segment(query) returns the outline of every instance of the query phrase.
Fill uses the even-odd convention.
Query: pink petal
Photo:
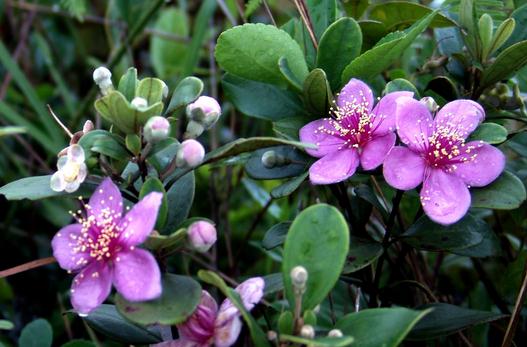
[[[467,212],[470,206],[471,198],[469,191],[466,185],[461,179],[454,175],[447,173],[440,169],[432,169],[429,175],[424,181],[423,187],[420,194],[424,211],[430,219],[440,224],[446,225],[455,223],[463,217]]]
[[[433,132],[433,120],[431,115],[426,106],[413,98],[405,97],[399,97],[396,102],[397,106],[396,119],[397,132],[402,142],[412,149],[419,152],[424,151],[428,142],[428,138]]]
[[[264,294],[265,282],[262,277],[253,277],[255,278],[250,278],[243,282],[235,288],[235,291],[239,293],[242,301],[246,309],[249,311],[261,300]]]
[[[392,187],[403,190],[409,190],[418,186],[423,180],[426,164],[423,158],[418,154],[405,147],[397,146],[390,151],[383,164],[383,174],[386,181]]]
[[[126,299],[130,301],[143,301],[155,299],[160,296],[162,290],[161,285],[161,277],[159,267],[154,257],[149,252],[142,249],[135,249],[128,252],[120,252],[114,263],[114,267],[113,282],[118,292]]]
[[[353,148],[354,149],[346,149],[336,152],[328,154],[314,163],[309,170],[309,176],[312,184],[331,184],[343,181],[352,176],[355,172],[359,164],[359,156],[357,150]]]
[[[200,302],[198,306],[191,316],[183,323],[177,326],[180,337],[193,341],[201,343],[209,343],[214,335],[214,327],[218,309],[216,301],[212,298],[208,292],[202,290],[202,294]]]
[[[357,79],[351,79],[342,89],[339,94],[337,98],[337,106],[340,108],[345,108],[349,104],[365,104],[367,111],[369,112],[372,110],[374,101],[373,93],[367,84]]]
[[[241,330],[242,324],[240,319],[238,315],[230,315],[228,311],[223,315],[219,314],[216,322],[216,326],[214,340],[214,345],[217,347],[228,347],[234,344],[238,338]]]
[[[435,118],[436,127],[439,125],[446,125],[457,130],[457,132],[461,137],[465,138],[476,129],[476,127],[485,119],[485,113],[482,107],[477,103],[471,100],[455,100],[442,107]]]
[[[106,266],[102,263],[98,262],[90,265],[83,270],[74,278],[71,290],[71,303],[75,310],[80,314],[87,314],[102,304],[111,292],[112,277],[110,268]]]
[[[364,146],[360,155],[360,161],[361,165],[364,170],[371,170],[376,168],[382,164],[388,153],[391,150],[395,143],[396,137],[395,133],[386,133],[388,134],[379,137],[375,137]]]
[[[114,184],[110,178],[106,178],[96,189],[92,195],[87,206],[88,214],[95,216],[96,220],[102,222],[106,217],[103,216],[103,211],[107,211],[116,218],[121,218],[123,207],[122,198],[118,187]]]
[[[474,160],[469,160],[461,164],[457,164],[457,168],[452,172],[457,176],[463,180],[467,185],[477,187],[483,187],[494,181],[504,170],[506,160],[504,154],[497,148],[485,143],[481,143],[477,140],[472,142],[466,143],[466,146],[472,146],[477,147],[471,151],[470,156],[475,156]]]
[[[397,106],[396,101],[399,97],[413,97],[413,93],[406,91],[401,91],[399,92],[393,92],[386,95],[377,103],[372,112],[375,116],[373,123],[373,127],[375,130],[375,134],[380,136],[390,132],[395,131],[396,127],[396,110]]]
[[[75,271],[85,266],[90,258],[88,253],[80,251],[82,250],[77,247],[77,239],[81,234],[82,226],[79,224],[72,224],[64,227],[53,237],[52,242],[53,255],[57,260],[61,268],[70,271]]]
[[[156,192],[151,192],[142,199],[127,213],[125,217],[121,219],[120,226],[123,230],[120,236],[120,241],[125,247],[134,246],[143,243],[152,231],[155,225],[159,208],[162,202],[163,194]]]
[[[316,149],[305,149],[311,156],[320,158],[330,153],[338,151],[342,146],[344,144],[345,140],[337,136],[327,134],[327,131],[336,131],[334,127],[331,119],[323,118],[309,123],[300,129],[299,136],[301,142],[314,144],[319,147]],[[325,131],[321,131],[321,129],[325,129]]]
[[[184,339],[185,338],[180,338],[180,339],[169,341],[162,342],[157,344],[149,345],[152,347],[201,347],[210,346],[208,345],[203,345],[199,343]]]

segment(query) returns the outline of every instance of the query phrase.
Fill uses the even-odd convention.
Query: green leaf
[[[96,347],[94,343],[90,341],[84,340],[74,339],[76,340],[72,340],[62,345],[61,347]]]
[[[61,0],[60,2],[60,6],[66,10],[73,16],[78,20],[83,23],[84,17],[85,13],[86,15],[88,5],[87,4],[87,0]]]
[[[503,80],[510,78],[519,70],[527,64],[527,39],[526,41],[522,41],[508,47],[497,56],[495,61],[487,68],[483,71],[480,84],[481,84],[480,88],[483,89]]]
[[[5,196],[6,200],[23,200],[21,199],[38,200],[57,196],[70,195],[64,191],[60,192],[53,191],[50,187],[50,181],[51,175],[46,175],[42,176],[36,176],[28,177],[11,182],[5,185],[0,188],[0,194]],[[84,195],[95,188],[95,186],[84,182],[80,189],[73,193],[70,194],[74,196]]]
[[[157,76],[164,79],[171,77],[179,72],[183,63],[185,62],[186,53],[188,48],[186,43],[173,40],[156,35],[152,35],[150,43],[150,55],[152,64]],[[186,12],[174,7],[165,7],[154,25],[154,29],[163,32],[178,36],[183,39],[189,36],[189,21]]]
[[[308,168],[311,159],[305,154],[294,147],[288,146],[276,146],[257,150],[251,155],[251,156],[245,165],[245,170],[251,178],[258,179],[278,179],[294,177],[305,172]],[[262,162],[263,155],[269,151],[273,151],[277,157],[281,157],[286,162],[282,165],[277,165],[271,168],[267,168]]]
[[[289,229],[291,225],[291,222],[282,222],[273,226],[268,230],[266,232],[262,241],[262,247],[266,249],[266,250],[270,250],[279,246],[283,244],[286,238]]]
[[[505,141],[507,138],[508,133],[506,128],[496,123],[487,122],[480,125],[470,136],[468,140],[481,140],[486,142],[490,144],[499,144]]]
[[[419,98],[420,96],[419,92],[413,84],[407,80],[402,78],[397,78],[387,83],[382,94],[385,95],[389,93],[399,91],[409,91],[414,93],[414,98]]]
[[[163,101],[163,90],[167,85],[161,80],[157,78],[144,78],[138,83],[136,91],[136,96],[141,97],[147,100],[148,105],[152,105]]]
[[[428,83],[425,89],[425,92],[430,90],[443,98],[447,101],[455,100],[459,98],[459,94],[456,83],[446,76],[438,76],[431,79]]]
[[[238,293],[234,290],[228,287],[222,279],[218,275],[213,272],[201,270],[198,273],[198,277],[203,281],[216,287],[227,297],[240,312],[242,316],[249,328],[252,340],[252,341],[256,347],[269,347],[270,345],[265,334],[252,316],[248,313],[243,304]]]
[[[158,192],[163,194],[162,202],[158,212],[155,227],[156,230],[160,230],[166,223],[168,211],[167,194],[164,187],[162,182],[156,177],[148,177],[142,186],[139,195],[139,199],[143,199],[146,195],[152,192]]]
[[[317,116],[317,118],[322,118],[328,115],[333,98],[329,84],[324,71],[318,68],[311,71],[306,79],[305,79],[303,87],[304,102],[307,108],[312,114]]]
[[[322,36],[320,40],[317,56],[317,66],[325,71],[330,85],[333,91],[338,90],[341,85],[341,75],[346,66],[355,58],[360,54],[362,43],[362,36],[360,28],[356,21],[351,18],[342,18],[329,26]]]
[[[490,46],[488,55],[490,55],[501,47],[511,36],[514,30],[516,22],[514,18],[508,18],[500,24],[501,25],[497,28],[493,38],[492,44]]]
[[[159,298],[153,300],[141,302],[130,302],[125,299],[119,294],[116,297],[116,304],[117,308],[122,315],[132,322],[144,325],[159,324],[171,325],[181,323],[184,321],[193,313],[199,302],[201,297],[201,285],[190,277],[171,274],[165,274],[162,279],[163,292]]]
[[[337,5],[336,0],[307,0],[307,7],[309,14],[317,39],[319,39],[327,28],[335,21],[337,12]]]
[[[289,118],[273,122],[273,130],[279,137],[294,141],[299,141],[299,131],[306,123],[306,117],[292,117],[294,118]]]
[[[392,1],[388,2],[383,2],[373,5],[370,9],[368,19],[382,22],[385,26],[387,32],[404,29],[424,17],[432,13],[432,9],[419,4],[403,1]],[[455,26],[457,24],[447,17],[438,13],[434,20],[430,22],[430,27],[435,28]]]
[[[504,171],[494,182],[487,186],[482,188],[475,188],[471,189],[472,203],[472,207],[506,210],[510,210],[518,208],[526,199],[526,190],[524,185],[521,180],[509,171]]]
[[[403,36],[376,46],[355,59],[347,66],[343,72],[341,81],[344,85],[351,77],[359,78],[365,80],[369,80],[379,73],[383,71],[396,61],[413,42],[421,32],[427,28],[434,18],[438,11],[434,11],[422,19],[418,21],[411,27],[407,31]]]
[[[308,207],[295,218],[290,228],[285,242],[282,269],[286,294],[290,307],[294,307],[295,300],[290,273],[295,266],[302,266],[307,270],[309,275],[302,303],[303,309],[314,309],[329,293],[339,278],[349,249],[349,231],[348,226],[343,216],[335,207],[324,204],[319,204]]]
[[[87,316],[82,318],[88,323],[88,325],[102,334],[113,340],[129,344],[154,344],[162,341],[161,337],[156,329],[145,328],[130,322],[118,313],[117,309],[114,305],[102,304]]]
[[[113,133],[100,129],[96,129],[98,130],[93,130],[82,136],[78,143],[83,149],[85,153],[86,158],[93,156],[93,148],[98,144],[104,146],[105,143],[116,142],[122,145],[123,141],[121,137]],[[127,153],[123,155],[127,156]],[[122,156],[121,159],[125,159]]]
[[[20,347],[51,347],[53,337],[53,333],[51,325],[44,319],[36,319],[24,327],[21,333],[20,338],[18,342]]]
[[[422,309],[432,309],[430,313],[421,320],[413,329],[407,338],[414,340],[424,340],[433,339],[445,335],[451,334],[472,326],[489,322],[506,317],[505,315],[495,313],[464,308],[444,303],[435,303],[419,307]]]
[[[163,232],[172,232],[187,218],[194,200],[195,190],[195,177],[194,172],[190,172],[176,181],[175,183],[171,185],[167,192],[167,203],[170,207],[168,210],[167,221]]]
[[[12,330],[14,328],[14,324],[11,322],[7,320],[2,320],[4,319],[0,320],[0,330]]]
[[[248,0],[246,4],[245,3],[245,8],[244,15],[245,13],[245,18],[249,18],[261,5],[262,4],[262,0]]]
[[[141,146],[141,141],[140,137],[136,134],[128,134],[125,138],[125,145],[128,150],[136,156],[140,155],[142,144]]]
[[[345,335],[352,335],[355,339],[353,347],[395,347],[399,345],[414,326],[424,317],[429,314],[431,310],[418,311],[400,307],[398,308],[385,308],[367,309],[354,313],[349,314],[341,318],[337,323],[335,328],[340,329]]]
[[[519,25],[515,25],[514,29],[507,42],[506,43],[506,47],[508,47],[515,43],[525,40],[527,40],[527,28],[525,25],[521,25],[521,23],[525,23],[527,20],[527,4],[524,4],[513,11],[510,17]]]
[[[489,228],[487,224],[482,220],[468,214],[455,224],[446,226],[435,223],[426,216],[423,216],[414,223],[401,238],[405,242],[418,249],[435,251],[456,250],[467,248],[481,243],[483,239],[483,229]]]
[[[18,134],[26,133],[26,128],[17,126],[6,126],[4,127],[0,127],[0,137],[7,136],[11,135]]]
[[[364,268],[372,263],[382,254],[383,248],[381,244],[377,242],[370,240],[352,237],[350,241],[350,246],[348,254],[345,265],[343,271],[344,274],[352,273],[359,270]]]
[[[336,337],[318,337],[314,339],[310,339],[286,334],[280,334],[280,341],[291,342],[297,344],[308,346],[321,347],[343,347],[348,346],[353,343],[355,347],[355,338],[350,336]]]
[[[286,32],[271,25],[257,24],[245,24],[225,31],[219,36],[216,47],[215,54],[218,63],[225,71],[246,79],[285,86],[287,81],[280,71],[278,64],[281,57],[286,58],[293,73],[299,81],[303,81],[308,73],[307,65],[300,47]]]
[[[305,113],[302,102],[296,94],[273,85],[244,79],[227,73],[223,78],[222,85],[226,95],[238,110],[247,115],[267,120],[274,121],[301,115]]]
[[[136,90],[138,82],[137,75],[137,69],[131,66],[127,71],[121,78],[118,85],[118,91],[130,102],[133,100],[136,94]]]
[[[308,176],[310,172],[306,172],[272,189],[270,194],[272,198],[277,199],[282,198],[288,196],[298,189]]]
[[[99,153],[111,158],[119,161],[126,160],[130,155],[127,151],[121,138],[111,134],[113,136],[106,136],[97,138],[93,143],[90,149],[90,153],[93,152]]]
[[[294,317],[292,312],[290,311],[285,311],[280,314],[278,321],[278,332],[281,334],[293,334],[294,332]]]
[[[286,58],[285,57],[281,57],[278,63],[279,69],[282,74],[289,84],[296,92],[300,92],[302,91],[302,87],[300,82],[298,79],[291,70],[288,63]]]
[[[356,19],[359,19],[368,7],[370,3],[370,0],[341,0],[342,4],[345,10],[347,15]]]
[[[187,77],[180,81],[173,92],[172,97],[165,113],[167,115],[173,111],[185,106],[190,103],[196,100],[201,94],[203,90],[203,83],[200,79],[190,76],[192,77]]]

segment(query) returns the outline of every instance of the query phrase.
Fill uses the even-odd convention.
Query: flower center
[[[61,171],[66,182],[70,183],[75,181],[79,174],[80,170],[80,164],[70,161],[68,161],[65,165],[61,170]]]

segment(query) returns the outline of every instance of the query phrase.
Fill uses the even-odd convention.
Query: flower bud
[[[269,169],[273,168],[276,166],[277,160],[276,152],[271,150],[269,151],[267,151],[263,154],[261,159],[263,166]]]
[[[206,221],[199,221],[191,224],[187,230],[188,237],[193,249],[203,253],[208,251],[217,240],[217,233],[216,229],[214,225]]]
[[[276,332],[272,330],[268,330],[270,331],[267,331],[267,339],[270,341],[276,341],[278,336]]]
[[[182,142],[178,151],[176,155],[176,165],[179,167],[190,167],[192,168],[198,166],[203,161],[205,153],[205,149],[203,147],[198,141],[191,139]]]
[[[200,96],[195,102],[188,105],[186,111],[188,118],[202,124],[205,129],[211,128],[217,121],[221,113],[221,108],[217,101],[214,98],[206,96]]]
[[[83,126],[82,133],[85,134],[93,130],[94,129],[94,125],[92,121],[91,120],[87,120],[84,124]]]
[[[145,124],[143,134],[146,141],[150,143],[154,143],[162,140],[168,137],[170,130],[170,125],[169,121],[165,118],[161,116],[154,116],[149,119]]]
[[[329,337],[338,338],[343,337],[343,334],[341,330],[337,329],[333,329],[329,331],[328,336]]]
[[[162,93],[163,99],[167,98],[169,91],[167,84],[163,81],[161,80],[163,88],[162,86]]]
[[[141,97],[135,97],[131,102],[132,107],[133,107],[138,110],[141,111],[147,108],[148,107],[148,103],[147,100]]]
[[[422,97],[419,102],[426,106],[431,113],[435,113],[439,108],[438,104],[435,101],[432,97]]]
[[[303,326],[302,327],[300,333],[301,336],[305,338],[312,339],[315,337],[315,331],[312,325],[305,325]]]
[[[102,94],[104,95],[108,94],[109,91],[113,89],[113,85],[111,79],[112,74],[111,73],[106,67],[99,67],[93,71],[93,78],[94,82],[98,85],[100,89]]]
[[[241,298],[244,305],[247,310],[252,310],[255,305],[260,302],[260,301],[264,295],[265,281],[260,277],[254,277],[250,278],[243,282],[235,288],[235,291],[239,293]]]
[[[305,290],[306,285],[308,278],[308,273],[306,269],[302,266],[296,266],[291,270],[290,274],[295,292],[298,292],[303,293]]]

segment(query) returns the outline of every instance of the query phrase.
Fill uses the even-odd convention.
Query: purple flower
[[[77,223],[63,227],[55,236],[52,241],[53,254],[61,267],[69,272],[78,272],[73,281],[71,292],[71,301],[74,308],[81,314],[87,314],[101,304],[110,294],[112,283],[123,297],[130,301],[142,301],[157,298],[161,293],[160,270],[154,257],[147,251],[135,247],[143,242],[153,230],[162,198],[162,194],[153,192],[144,197],[123,217],[123,200],[118,188],[108,177],[97,188],[86,206],[86,216],[76,215]]]
[[[217,347],[228,347],[234,344],[238,337],[241,330],[240,312],[232,303],[229,299],[224,300],[219,309],[216,302],[207,291],[202,291],[202,295],[200,303],[194,312],[184,323],[177,326],[179,335],[179,339],[165,342],[154,345],[156,347],[207,347],[213,345]],[[259,277],[255,277],[245,281],[235,288],[239,295],[246,309],[251,310],[262,298],[265,284],[263,279]]]
[[[385,180],[393,187],[404,190],[412,189],[423,183],[420,195],[421,203],[425,212],[433,221],[445,225],[455,223],[465,215],[471,203],[471,197],[468,188],[472,186],[479,187],[487,185],[496,179],[504,169],[505,157],[500,150],[482,141],[474,141],[466,142],[468,135],[473,132],[485,117],[484,111],[480,105],[470,100],[458,100],[448,103],[439,111],[434,119],[425,105],[409,97],[397,99],[396,125],[399,137],[407,147],[397,146],[393,148],[385,160],[383,168]]]
[[[402,96],[413,96],[412,92],[395,92],[385,95],[374,108],[374,98],[371,89],[362,81],[352,78],[342,89],[336,101],[336,109],[332,109],[333,117],[320,119],[309,123],[300,130],[300,141],[317,144],[318,150],[308,149],[307,152],[314,157],[321,158],[312,165],[309,170],[310,180],[313,184],[331,184],[345,180],[353,175],[360,164],[364,170],[372,170],[381,165],[387,154],[394,145],[396,140],[395,129],[395,101]]]

